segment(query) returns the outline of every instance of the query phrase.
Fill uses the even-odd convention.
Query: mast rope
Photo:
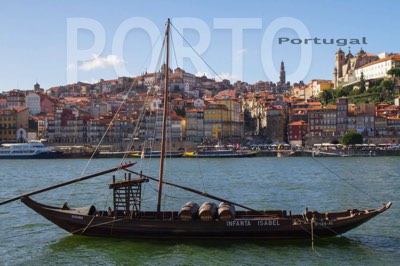
[[[95,149],[81,172],[81,176],[83,176],[95,156],[99,150],[100,146],[103,142],[107,134],[110,130],[113,125],[115,120],[119,117],[119,113],[126,102],[130,93],[137,84],[137,81],[133,81],[127,92],[123,98],[118,108],[105,131],[102,136]],[[128,157],[129,151],[133,143],[135,137],[133,137],[127,146],[126,150],[121,160],[121,164],[126,161]],[[148,53],[146,58],[142,64],[142,69],[152,54],[152,50],[158,43],[160,39],[160,34],[156,40],[152,48]],[[140,111],[138,122],[135,127],[134,132],[134,136],[138,131],[140,122],[145,113],[145,107]],[[66,201],[71,197],[72,193],[76,193],[76,184],[70,191],[65,201]],[[145,105],[148,100],[149,95],[147,93],[144,103]],[[108,205],[105,201],[104,206]],[[117,174],[118,170],[114,173]],[[109,194],[108,192],[104,192],[105,193]],[[107,200],[108,202],[108,195]]]
[[[99,150],[100,146],[103,142],[106,136],[120,112],[124,104],[125,104],[129,94],[133,89],[137,82],[138,81],[133,81],[127,92],[125,96],[121,102],[117,110],[109,124],[107,128],[103,134],[100,140],[96,146],[95,149],[83,169],[80,176],[82,177],[85,173],[91,162]],[[156,40],[156,41],[147,55],[145,60],[143,63],[141,68],[143,68],[146,63],[146,62],[150,57],[152,55],[152,51],[156,45],[157,45],[160,38],[160,34]],[[133,142],[133,138],[129,143],[121,161],[121,165],[127,158],[129,149]],[[71,196],[71,194],[76,192],[76,185],[74,185],[70,192],[65,200],[66,202]],[[139,119],[135,129],[134,132],[135,133],[137,132],[138,126],[140,119]],[[144,111],[144,107],[141,112],[142,114]],[[114,172],[117,173],[119,169]],[[146,100],[148,96],[147,94],[146,98]]]
[[[338,174],[333,171],[321,162],[313,157],[312,157],[314,161],[315,161],[321,166],[340,179],[358,191],[363,194],[377,202],[385,206],[385,203],[384,203],[380,201],[376,198],[358,187],[348,181],[344,178],[342,177]]]
[[[177,67],[179,67],[177,59],[176,50],[175,52],[175,47],[172,34],[172,31],[170,35],[171,37],[171,42],[173,50],[175,61]]]
[[[154,84],[148,87],[147,92],[146,98],[144,102],[143,108],[141,110],[141,114],[136,125],[135,132],[138,132],[140,127],[139,123],[142,123],[145,117],[149,119],[154,118],[155,122],[157,119],[157,113],[153,116],[153,113],[151,111],[147,112],[145,107],[150,103],[149,101],[150,95],[155,94],[155,89]],[[146,137],[150,136],[155,140],[156,132],[156,127],[154,126],[152,133],[146,124],[144,140],[141,145],[142,147],[139,152],[148,147],[150,151],[153,151],[153,141],[147,142]],[[161,78],[161,73],[156,71],[161,68],[161,63],[165,54],[163,52],[165,44],[165,38],[164,36],[162,43],[155,68],[153,73],[156,73],[155,79]],[[150,163],[144,163],[148,160],[140,160],[139,169],[141,170],[145,170],[149,171],[151,167],[152,167]],[[143,186],[142,190],[143,194],[146,194],[146,189],[147,185],[147,181]],[[148,199],[142,198],[142,202],[143,202],[154,197],[149,196]],[[156,75],[160,75],[159,77]],[[151,159],[151,154],[150,157]]]
[[[96,216],[94,214],[92,218],[87,225],[82,231],[82,232],[79,233],[82,234],[89,228],[89,227],[92,223]]]
[[[301,222],[299,225],[302,229],[310,234],[312,239],[312,251],[318,255],[318,256],[322,257],[322,255],[318,252],[315,250],[314,245],[314,237],[316,237],[320,240],[325,240],[317,235],[314,235],[313,230],[313,222],[311,222],[311,231],[308,230],[301,225]]]
[[[99,226],[112,223],[113,225],[116,221],[117,222],[127,219],[125,216],[124,218],[116,219],[111,220],[111,221],[95,224],[94,225],[90,225],[88,228],[96,227]],[[76,230],[70,233],[73,234],[80,232],[78,231],[86,230],[86,226],[85,228],[83,228]]]
[[[181,37],[195,53],[211,70],[221,81],[223,80],[215,70],[203,59],[200,55],[191,45],[184,37],[174,26],[171,22],[170,24],[173,28]]]
[[[162,195],[167,198],[178,199],[185,199],[188,197],[180,196],[182,197],[175,196],[171,196],[171,195],[164,192],[163,191]],[[149,183],[148,186],[154,190],[156,192],[157,192],[159,191],[155,188]]]
[[[173,28],[181,37],[189,46],[196,54],[212,71],[222,80],[222,79],[216,72],[197,52],[191,45],[183,36],[174,26],[171,22],[170,24]],[[200,165],[199,160],[197,160],[200,176],[202,183],[204,193],[205,191],[206,193],[206,188],[203,174],[202,173]],[[175,47],[172,36],[172,31],[171,33],[171,41],[175,58],[176,63],[177,67],[179,67],[176,55]]]
[[[164,181],[162,181],[162,183],[168,185],[176,187],[208,198],[228,203],[257,213],[265,217],[279,217],[279,216],[271,214],[266,214],[261,211],[256,210],[243,205],[238,203],[209,194],[208,193],[199,191],[192,188],[179,185],[170,182]],[[124,170],[130,173],[132,173],[136,175],[147,178],[153,181],[160,182],[160,180],[156,178],[133,171],[130,170],[125,168]]]
[[[320,225],[325,228],[326,229],[327,229],[332,232],[337,236],[337,235],[342,236],[342,234],[340,234],[334,230],[322,224]]]
[[[133,144],[135,138],[139,131],[141,125],[146,113],[146,109],[145,107],[149,102],[149,93],[147,93],[145,98],[143,102],[143,107],[140,111],[139,116],[136,121],[136,123],[133,132],[133,137],[127,146],[124,154],[121,160],[121,164],[127,160],[129,152]],[[99,143],[96,148],[96,150],[93,154],[82,173],[84,173],[89,164],[93,157],[93,156],[97,151],[104,138],[111,127],[114,121],[119,114],[128,97],[127,97],[137,84],[138,83],[136,80],[131,83],[131,85],[122,101],[117,110],[113,118],[108,127],[104,133]],[[144,60],[141,68],[143,68],[146,63],[152,54],[153,49],[157,45],[160,40],[160,34],[156,40],[152,48],[147,55],[146,59]],[[109,199],[111,191],[107,190],[103,192],[104,206],[105,209],[108,204]],[[160,57],[157,64],[160,65]],[[139,166],[141,169],[142,161]],[[164,47],[164,41],[161,46]],[[115,174],[118,172],[116,170]],[[68,197],[70,197],[71,192]],[[141,81],[144,83],[144,80]]]
[[[204,193],[205,191],[206,193],[206,188],[204,178],[203,172],[202,172],[200,164],[200,160],[199,159],[201,158],[194,158],[197,159],[198,169],[199,167],[199,172],[201,179]]]

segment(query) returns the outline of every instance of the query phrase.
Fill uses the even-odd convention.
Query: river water
[[[399,157],[293,158],[277,158],[258,157],[254,158],[210,159],[171,159],[166,162],[165,180],[194,188],[257,209],[286,209],[295,213],[304,211],[305,207],[319,211],[336,211],[354,208],[379,208],[381,202],[394,201],[391,209],[361,226],[341,236],[315,241],[313,251],[310,240],[293,241],[144,241],[73,236],[54,225],[18,201],[0,207],[0,265],[231,265],[344,265],[398,265],[400,258],[400,176]],[[81,176],[88,161],[75,159],[53,160],[0,160],[0,201],[12,197]],[[60,206],[67,201],[72,208],[94,204],[98,209],[111,206],[111,192],[108,188],[111,179],[109,174],[37,195],[32,198],[46,204]],[[200,204],[208,199],[165,185],[162,209],[177,210],[190,199]],[[155,209],[157,184],[149,182],[144,186],[143,209]],[[115,167],[119,159],[94,159],[86,170],[86,174]],[[158,159],[146,159],[133,167],[157,177]]]

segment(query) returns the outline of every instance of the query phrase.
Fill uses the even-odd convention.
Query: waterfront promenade
[[[388,156],[400,156],[400,149],[366,149],[339,149],[335,150],[331,149],[326,150],[320,149],[295,149],[297,150],[287,149],[247,150],[255,152],[257,157],[365,157]],[[96,148],[95,146],[88,146],[72,145],[70,146],[52,146],[56,149],[64,151],[64,158],[90,158]],[[119,146],[106,145],[104,146],[100,146],[93,157],[96,158],[122,158],[126,151]],[[190,146],[186,149],[181,147],[179,149],[175,147],[171,149],[171,152],[188,151],[194,150]],[[142,151],[137,148],[128,151],[128,153],[139,153]],[[157,150],[156,146],[153,150]]]

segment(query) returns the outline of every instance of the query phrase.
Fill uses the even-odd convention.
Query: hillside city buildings
[[[325,106],[314,100],[322,92],[327,89],[335,89],[345,85],[359,84],[361,77],[367,82],[378,79],[395,79],[387,75],[387,71],[400,65],[400,54],[368,54],[361,49],[354,57],[350,51],[346,54],[340,49],[336,52],[333,82],[329,80],[313,79],[307,85],[302,82],[291,84],[286,81],[285,62],[281,62],[279,82],[259,81],[254,84],[238,81],[232,84],[227,80],[216,81],[205,76],[198,77],[179,68],[173,70],[169,69],[171,81],[169,86],[171,101],[169,105],[169,116],[168,123],[171,129],[167,133],[168,138],[177,141],[190,141],[194,143],[214,143],[218,141],[234,144],[286,142],[301,146],[325,142],[338,141],[347,131],[356,131],[362,133],[365,139],[371,143],[399,142],[400,132],[400,115],[399,98],[395,99],[395,104],[382,104],[365,103],[357,105],[349,103],[348,99],[344,97],[337,99],[335,105]],[[81,82],[44,89],[36,82],[32,91],[12,90],[5,92],[0,100],[0,142],[20,142],[32,139],[46,139],[49,143],[62,144],[96,144],[104,137],[105,143],[122,143],[131,139],[159,141],[161,134],[161,119],[163,112],[162,89],[165,66],[159,72],[148,73],[135,77],[121,77],[111,80],[102,80],[93,84]],[[396,82],[393,89],[398,89]]]

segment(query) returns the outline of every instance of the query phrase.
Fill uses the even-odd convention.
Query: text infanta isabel
[[[362,37],[361,39],[353,38],[355,39],[348,39],[342,38],[338,39],[328,38],[311,38],[303,39],[295,38],[293,39],[285,37],[281,37],[277,40],[279,44],[296,44],[294,45],[302,44],[306,44],[304,45],[311,44],[317,44],[317,45],[321,44],[332,45],[336,44],[338,46],[344,46],[348,44],[367,44],[367,42],[366,37]]]

